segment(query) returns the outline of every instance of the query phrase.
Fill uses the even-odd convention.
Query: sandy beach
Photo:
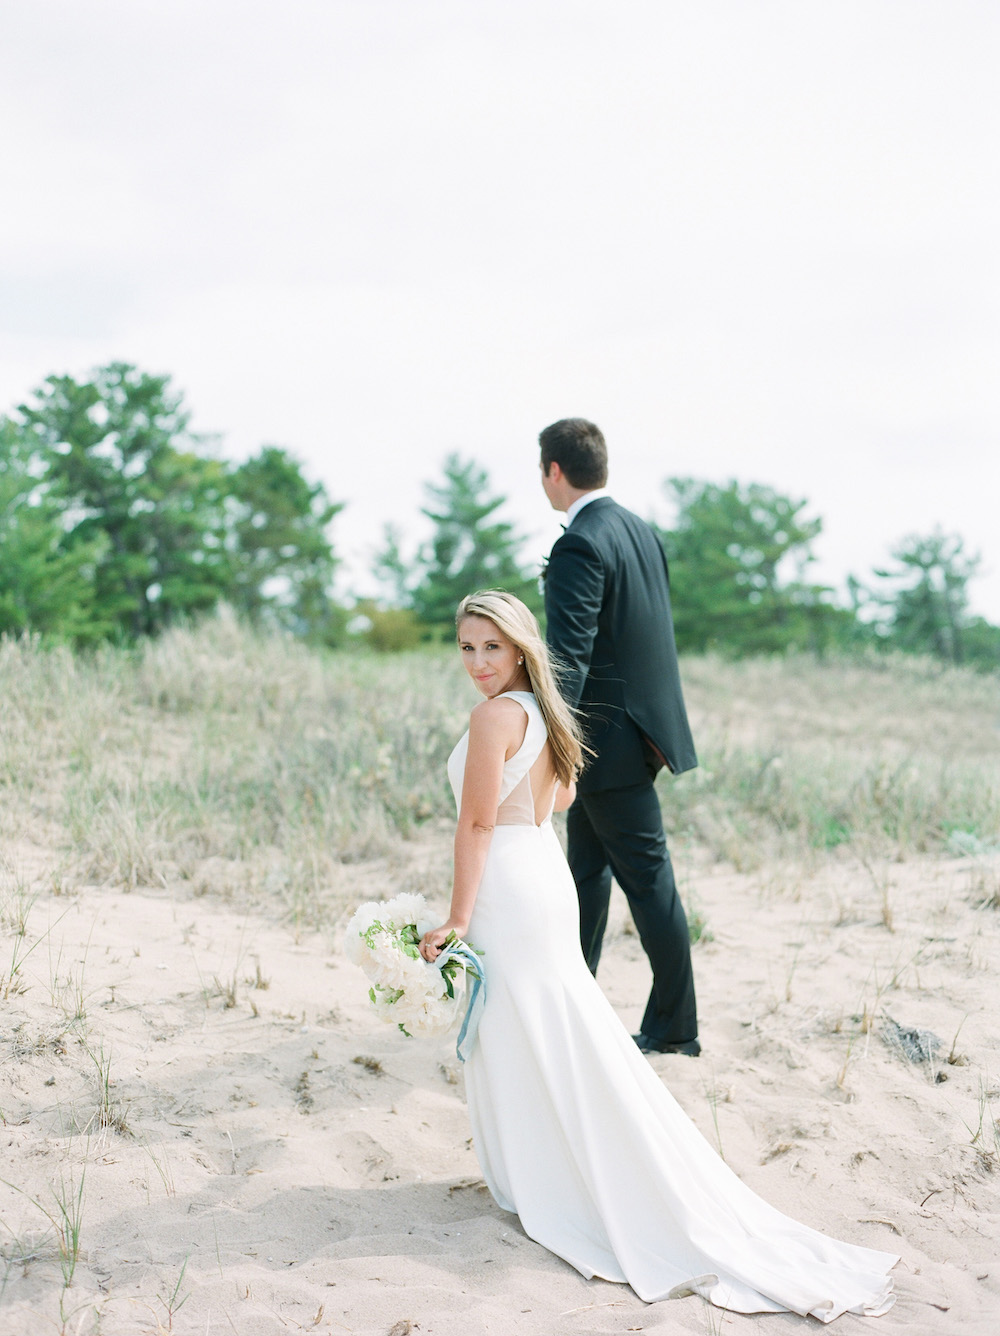
[[[793,1315],[748,1317],[712,1310],[697,1297],[646,1306],[624,1286],[585,1279],[532,1241],[487,1195],[470,1142],[460,1069],[450,1041],[409,1040],[372,1017],[362,975],[342,955],[339,924],[314,932],[186,882],[132,890],[68,880],[59,856],[29,841],[7,846],[4,876],[3,1037],[0,1332],[7,1336],[63,1331],[83,1334],[345,1332],[374,1336],[654,1331],[759,1336],[820,1328]],[[654,1068],[728,1163],[773,1204],[831,1234],[903,1254],[895,1273],[898,1301],[872,1332],[993,1334],[1000,1306],[1000,1137],[994,1121],[1000,1098],[995,982],[1000,975],[995,858],[925,858],[868,864],[831,855],[810,872],[793,863],[741,874],[711,859],[689,860],[683,874],[709,927],[694,952],[705,1052],[700,1060],[655,1057]],[[341,892],[352,905],[397,885],[404,864],[427,886],[446,874],[450,846],[444,822],[386,858],[343,868]],[[599,981],[627,1027],[637,1026],[649,971],[619,897]],[[905,1030],[929,1031],[908,1054],[891,1022]],[[222,865],[204,873],[224,885]]]

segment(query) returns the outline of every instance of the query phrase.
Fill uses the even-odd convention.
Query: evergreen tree
[[[793,646],[821,650],[833,640],[850,614],[832,606],[827,588],[807,581],[807,567],[815,560],[811,545],[822,529],[822,519],[803,516],[807,501],[793,500],[761,484],[742,485],[734,480],[723,486],[692,478],[673,478],[667,481],[677,507],[677,520],[672,530],[660,532],[670,561],[672,607],[678,646],[687,652],[716,648],[735,654],[781,651]]]
[[[455,453],[445,460],[443,483],[425,485],[431,502],[422,512],[433,522],[433,533],[419,560],[419,576],[412,593],[412,607],[421,621],[430,627],[453,628],[456,607],[465,595],[485,588],[502,589],[517,596],[537,612],[541,602],[536,583],[521,568],[516,557],[522,540],[509,522],[495,518],[506,497],[490,495],[488,473],[473,461],[464,461]]]
[[[968,613],[968,585],[980,563],[980,556],[966,554],[963,539],[937,529],[927,536],[910,535],[890,552],[896,566],[875,570],[874,575],[885,584],[872,594],[873,603],[882,612],[879,620],[882,633],[889,643],[910,651],[930,653],[943,660],[958,663],[965,661],[968,640],[988,648],[990,637]]]
[[[2,423],[5,470],[0,476],[0,626],[35,627],[80,638],[114,635],[133,637],[157,632],[177,617],[213,608],[221,600],[230,601],[254,619],[269,614],[300,633],[330,644],[341,635],[343,616],[329,594],[335,560],[326,530],[340,507],[329,500],[321,484],[309,484],[291,455],[271,445],[237,468],[224,462],[189,427],[189,415],[167,376],[151,376],[126,363],[114,363],[95,371],[90,381],[51,376],[32,400]]]
[[[404,609],[412,607],[414,585],[419,582],[420,576],[419,564],[406,559],[403,552],[403,534],[398,525],[387,523],[383,529],[383,545],[375,554],[372,570],[386,594],[390,607]]]
[[[1000,627],[978,615],[969,619],[962,631],[962,643],[965,662],[979,669],[995,672],[1000,671]]]
[[[100,620],[133,637],[157,631],[178,615],[213,607],[225,590],[230,569],[224,546],[226,467],[220,462],[197,453],[203,442],[191,434],[181,397],[170,392],[169,377],[148,375],[124,362],[98,369],[89,383],[66,376],[49,378],[32,403],[20,409],[22,423],[36,440],[44,458],[46,495],[62,514],[67,548],[94,548],[94,606]]]
[[[294,458],[278,446],[266,446],[232,472],[230,480],[233,579],[228,595],[237,607],[256,622],[271,616],[305,637],[321,643],[335,644],[343,632],[344,614],[331,599],[330,588],[336,562],[326,530],[343,505],[331,501],[322,483],[309,483]]]
[[[0,633],[49,632],[80,643],[100,638],[109,628],[97,620],[93,607],[93,569],[100,547],[99,541],[90,545],[78,544],[67,548],[58,510],[45,495],[39,481],[40,465],[33,440],[14,422],[0,419]]]

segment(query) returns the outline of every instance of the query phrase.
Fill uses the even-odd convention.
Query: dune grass
[[[278,899],[293,914],[310,920],[336,900],[337,868],[388,854],[401,842],[452,819],[444,762],[476,698],[454,653],[440,648],[385,657],[365,652],[320,653],[282,636],[259,635],[222,617],[129,649],[106,648],[86,657],[26,640],[0,644],[0,839],[28,835],[63,850],[76,878],[131,887],[189,880],[196,891]],[[729,662],[708,657],[685,661],[683,673],[702,764],[688,775],[658,781],[670,834],[747,869],[771,857],[817,855],[843,847],[863,857],[897,857],[935,849],[990,850],[1000,841],[999,693],[998,679],[906,658],[818,663],[806,658]]]
[[[995,851],[1000,833],[1000,679],[901,655],[820,662],[804,656],[731,662],[710,658],[687,660],[683,671],[700,753],[700,768],[662,787],[668,827],[742,868],[754,868],[768,857],[810,857],[841,847],[863,858],[902,858],[922,852],[985,853]]]
[[[444,764],[468,710],[467,686],[459,664],[439,651],[384,658],[368,654],[319,654],[286,637],[254,635],[226,618],[128,649],[107,648],[87,657],[21,640],[0,645],[0,839],[33,833],[38,842],[65,849],[77,879],[136,887],[189,879],[197,890],[279,898],[303,913],[330,887],[336,866],[381,856],[429,821],[450,811]]]

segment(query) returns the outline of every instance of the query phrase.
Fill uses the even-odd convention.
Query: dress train
[[[479,1035],[465,1068],[467,1098],[476,1151],[488,1186],[500,1206],[519,1215],[525,1233],[586,1275],[629,1284],[647,1302],[696,1292],[721,1307],[747,1313],[788,1310],[827,1322],[846,1312],[878,1316],[892,1305],[892,1254],[838,1241],[789,1218],[761,1199],[729,1169],[671,1096],[624,1028],[584,963],[578,940],[578,910],[572,877],[550,820],[536,826],[528,772],[547,741],[543,719],[531,693],[510,692],[529,715],[524,743],[505,765],[500,810],[468,935],[483,953],[488,987]],[[467,750],[467,734],[449,759],[449,776],[459,800]]]

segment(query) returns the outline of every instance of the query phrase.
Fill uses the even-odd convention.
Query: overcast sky
[[[559,531],[537,483],[537,431],[568,414],[596,419],[610,442],[613,494],[644,515],[670,518],[662,480],[671,475],[763,482],[808,501],[825,522],[818,574],[837,584],[849,570],[865,576],[903,535],[943,526],[983,553],[983,576],[970,589],[975,609],[1000,622],[1000,134],[1000,7],[992,0],[560,0],[4,0],[0,13],[0,412],[18,403],[46,376],[122,359],[174,376],[201,430],[221,433],[223,452],[238,459],[265,442],[288,446],[346,507],[333,532],[357,586],[386,519],[419,536],[422,487],[452,450],[482,462],[539,560]]]

